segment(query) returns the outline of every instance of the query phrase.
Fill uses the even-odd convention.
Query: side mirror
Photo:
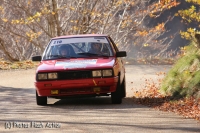
[[[116,52],[116,57],[126,57],[127,55],[126,51],[120,51]]]
[[[32,59],[32,61],[41,61],[42,57],[40,56],[33,56]]]

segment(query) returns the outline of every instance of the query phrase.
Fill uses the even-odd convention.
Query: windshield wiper
[[[110,57],[107,55],[102,54],[90,53],[77,53],[80,55],[86,55],[91,56],[89,55],[97,56]]]
[[[76,58],[78,57],[72,56],[68,56],[56,55],[50,55],[47,57],[53,57],[61,59],[68,58]]]

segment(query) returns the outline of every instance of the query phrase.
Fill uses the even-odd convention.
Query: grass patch
[[[174,97],[190,97],[192,96],[198,99],[200,94],[200,70],[200,50],[196,48],[193,44],[191,44],[187,47],[186,48],[185,55],[178,60],[177,61],[173,66],[164,79],[162,83],[161,88],[162,92],[166,94],[170,94]]]

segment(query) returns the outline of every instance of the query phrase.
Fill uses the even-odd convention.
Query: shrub
[[[188,97],[193,96],[197,98],[200,98],[200,51],[197,47],[196,49],[195,45],[193,41],[191,44],[186,47],[185,48],[184,55],[173,65],[172,69],[168,72],[166,76],[162,82],[161,87],[161,92],[165,93],[166,94],[171,94],[172,96],[180,98],[181,97]]]

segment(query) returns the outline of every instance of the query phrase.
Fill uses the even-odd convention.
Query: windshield
[[[50,44],[48,46],[43,55],[43,59],[50,59],[69,58],[75,58],[90,57],[94,57],[96,56],[101,57],[107,56],[105,57],[113,56],[113,52],[110,45],[107,40],[106,37],[84,37],[80,38],[71,38],[57,39],[51,40]]]

